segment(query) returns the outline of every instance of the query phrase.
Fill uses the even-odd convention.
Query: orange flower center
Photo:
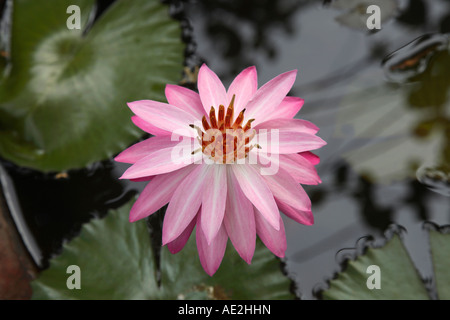
[[[235,97],[234,94],[225,114],[225,107],[220,104],[217,116],[215,108],[212,106],[210,110],[209,119],[203,116],[202,121],[203,130],[193,125],[190,126],[198,130],[198,140],[202,147],[202,152],[215,162],[223,164],[231,163],[235,163],[238,159],[242,159],[247,157],[250,150],[254,147],[249,144],[257,132],[251,128],[251,124],[255,119],[250,119],[243,127],[245,109],[242,110],[233,122],[234,116],[234,103]]]

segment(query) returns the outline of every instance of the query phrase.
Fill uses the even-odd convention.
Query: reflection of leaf
[[[341,137],[352,142],[347,144],[344,156],[357,171],[367,173],[377,182],[388,182],[409,177],[415,177],[417,169],[422,166],[442,168],[450,162],[449,142],[450,136],[450,128],[448,92],[450,85],[446,72],[450,64],[450,54],[445,50],[434,55],[424,72],[414,77],[411,82],[400,84],[386,84],[382,78],[372,74],[360,78],[353,84],[352,93],[348,94],[341,102],[342,106],[339,111],[337,130]]]
[[[383,23],[394,17],[397,13],[397,0],[334,0],[331,5],[331,7],[346,11],[336,17],[336,21],[345,26],[355,29],[367,31],[367,19],[372,15],[367,13],[367,8],[372,5],[377,5],[380,9],[380,22]]]
[[[86,35],[82,35],[82,30],[69,30],[66,25],[66,8],[74,3],[81,8],[81,22],[84,27],[95,2],[94,0],[61,0],[57,1],[35,0],[14,1],[10,71],[0,78],[0,155],[20,165],[49,171],[83,167],[89,163],[107,158],[118,152],[134,141],[141,133],[130,121],[130,112],[126,106],[126,101],[142,99],[164,100],[164,83],[176,82],[180,79],[183,57],[183,45],[181,41],[179,24],[169,17],[167,7],[154,0],[115,1],[95,23]]]
[[[155,273],[155,268],[150,241],[145,221],[139,221],[132,224],[128,222],[128,214],[133,201],[118,210],[110,212],[107,217],[101,220],[94,220],[84,226],[79,237],[64,246],[62,254],[51,261],[49,269],[42,272],[41,277],[32,283],[34,299],[174,299],[178,298],[191,299],[289,299],[294,297],[289,293],[290,280],[281,273],[279,261],[259,242],[251,266],[247,265],[234,250],[228,250],[220,269],[213,277],[209,277],[201,267],[196,249],[195,237],[191,237],[185,248],[174,256],[164,246],[161,253],[161,287],[158,288]],[[69,265],[78,265],[81,270],[81,290],[69,290],[66,286],[67,275],[66,270]]]
[[[330,287],[321,293],[325,299],[352,299],[371,300],[375,299],[388,300],[400,299],[405,300],[417,300],[430,299],[427,290],[398,235],[395,234],[382,248],[368,248],[364,254],[359,256],[354,260],[350,260],[344,271],[340,272],[336,278],[330,281]],[[450,235],[432,230],[429,233],[431,251],[435,273],[435,278],[437,286],[437,294],[440,299],[449,299],[450,278],[448,271],[450,267],[450,260],[448,254],[450,247]],[[375,265],[380,268],[380,289],[369,289],[366,283],[373,272],[367,272],[368,266]]]
[[[420,115],[409,109],[403,100],[402,93],[399,88],[393,89],[387,86],[380,85],[379,87],[371,87],[345,98],[339,111],[337,131],[340,136],[348,141],[343,156],[358,172],[369,174],[376,182],[388,182],[403,179],[407,177],[414,177],[418,166],[426,162],[433,163],[439,156],[439,151],[442,145],[442,137],[435,132],[425,137],[415,137],[412,132],[416,127],[416,123],[421,119]]]

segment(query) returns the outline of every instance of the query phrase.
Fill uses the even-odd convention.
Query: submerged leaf
[[[450,120],[448,115],[450,108],[449,93],[450,83],[447,71],[450,65],[450,54],[447,46],[436,48],[431,58],[426,55],[421,55],[414,51],[411,59],[404,51],[401,55],[405,60],[397,59],[401,66],[407,61],[418,63],[426,58],[426,68],[420,68],[411,73],[405,68],[398,72],[406,72],[405,81],[401,83],[386,83],[382,77],[367,73],[352,83],[350,93],[342,99],[336,124],[337,135],[345,140],[343,157],[360,173],[370,176],[374,181],[381,183],[389,183],[407,178],[415,178],[418,173],[440,170],[446,176],[450,159]],[[432,188],[431,177],[419,177],[420,182],[426,178],[427,184]],[[447,192],[437,185],[443,195]]]
[[[79,168],[93,162],[109,158],[136,140],[143,133],[132,124],[126,102],[144,98],[164,100],[164,87],[166,83],[177,83],[181,77],[184,46],[181,41],[180,25],[169,17],[168,8],[157,0],[115,1],[99,18],[85,35],[83,30],[93,9],[95,0],[61,0],[57,1],[35,0],[19,0],[14,2],[12,26],[10,65],[0,78],[0,156],[20,165],[46,171],[59,171],[71,168]],[[65,12],[70,5],[78,5],[81,12],[81,30],[67,28],[66,21],[71,15]]]

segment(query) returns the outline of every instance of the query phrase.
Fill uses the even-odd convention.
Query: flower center
[[[216,118],[216,109],[212,106],[210,110],[209,119],[203,116],[202,121],[203,130],[196,126],[190,125],[198,131],[198,140],[201,145],[202,152],[215,162],[223,164],[235,163],[239,159],[247,158],[249,151],[255,146],[250,144],[257,131],[251,128],[251,124],[255,119],[250,119],[243,127],[245,109],[242,110],[233,122],[234,116],[234,104],[235,96],[234,94],[225,114],[225,107],[221,104]]]

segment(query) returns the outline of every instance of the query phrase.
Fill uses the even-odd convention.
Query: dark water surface
[[[336,8],[321,1],[281,1],[259,0],[235,1],[206,0],[192,2],[172,1],[172,14],[180,19],[187,18],[192,28],[185,28],[185,38],[189,41],[187,63],[190,67],[205,61],[228,85],[239,71],[252,64],[257,67],[260,85],[284,71],[299,69],[298,78],[290,94],[304,98],[306,103],[297,117],[312,121],[321,129],[319,135],[329,144],[316,152],[322,158],[318,170],[323,181],[322,185],[305,187],[313,202],[314,225],[307,227],[285,218],[288,246],[286,268],[297,284],[299,298],[314,299],[313,290],[324,286],[324,281],[340,269],[340,262],[355,245],[359,238],[371,235],[378,241],[382,240],[384,231],[392,224],[402,225],[404,242],[423,278],[430,279],[433,273],[423,221],[431,221],[440,225],[450,223],[449,170],[450,103],[447,97],[450,85],[450,63],[447,34],[450,30],[450,4],[443,0],[423,0],[399,1],[400,10],[386,16],[380,31],[371,33],[365,28],[352,28],[347,25],[360,18],[348,14],[349,10]],[[67,172],[68,176],[43,175],[5,163],[0,176],[15,220],[34,259],[43,268],[48,267],[48,259],[59,252],[62,241],[75,236],[83,223],[125,203],[144,187],[146,183],[131,183],[117,179],[128,166],[106,161],[86,169]]]
[[[439,50],[448,50],[449,4],[444,1],[399,1],[400,10],[389,20],[382,23],[382,30],[372,34],[366,28],[352,29],[337,22],[336,18],[346,11],[323,5],[321,1],[245,1],[231,5],[224,1],[201,1],[187,8],[195,31],[198,54],[229,83],[237,72],[248,65],[257,65],[260,86],[281,72],[298,68],[299,73],[291,94],[305,99],[305,105],[296,117],[312,121],[321,128],[319,135],[329,144],[316,152],[322,158],[318,170],[323,181],[321,185],[306,188],[313,201],[314,226],[303,226],[285,218],[288,242],[287,261],[288,270],[297,280],[301,298],[313,298],[312,289],[339,269],[343,254],[335,255],[341,249],[354,247],[359,238],[370,235],[380,240],[386,228],[393,223],[405,227],[404,241],[423,278],[431,278],[432,270],[426,235],[422,227],[424,219],[447,225],[450,221],[450,199],[441,195],[449,191],[449,170],[444,182],[429,178],[428,186],[420,183],[413,174],[403,173],[401,166],[408,167],[408,160],[415,160],[415,152],[424,153],[414,145],[410,146],[408,140],[416,139],[402,117],[411,110],[405,109],[403,101],[395,102],[403,96],[402,85],[408,86],[408,79],[422,73]],[[396,85],[387,102],[380,97],[379,87]],[[368,147],[393,140],[393,147]],[[344,155],[354,150],[360,161]],[[450,104],[446,99],[441,105],[449,112]],[[430,191],[430,185],[443,191],[439,193]],[[413,60],[403,68],[400,63],[409,59]],[[449,134],[447,125],[444,146]],[[374,158],[377,166],[369,162]],[[450,67],[445,72],[450,75]]]

